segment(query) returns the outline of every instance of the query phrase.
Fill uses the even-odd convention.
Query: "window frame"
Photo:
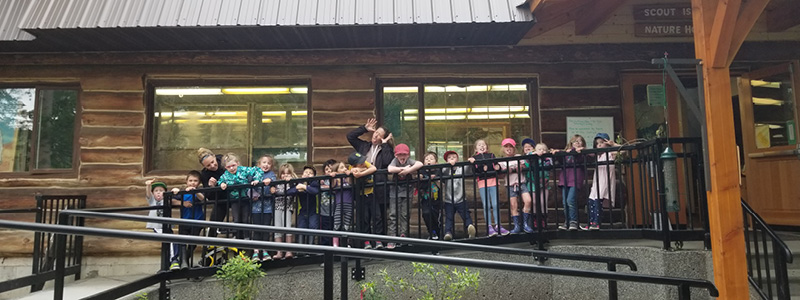
[[[0,178],[35,177],[46,177],[67,178],[78,174],[80,166],[80,134],[82,126],[82,110],[81,100],[83,91],[79,83],[73,83],[71,82],[65,83],[31,82],[33,83],[24,83],[4,84],[0,85],[0,89],[35,89],[34,98],[33,123],[32,132],[29,140],[30,144],[28,154],[31,159],[28,163],[28,171],[19,172],[15,171],[7,172],[0,172]],[[73,149],[72,158],[72,167],[61,169],[38,169],[34,168],[37,159],[38,147],[36,142],[39,137],[41,105],[40,90],[74,90],[77,94],[75,109],[75,118],[73,126],[73,138],[72,145]]]
[[[155,106],[155,89],[159,87],[168,86],[182,87],[205,86],[234,86],[238,87],[259,86],[285,86],[294,85],[307,87],[306,106],[307,113],[306,117],[307,125],[306,133],[307,137],[306,142],[306,165],[313,161],[313,141],[312,136],[313,128],[312,123],[313,119],[312,100],[312,92],[311,81],[309,78],[297,79],[260,79],[244,80],[188,78],[190,79],[147,79],[145,86],[145,115],[147,116],[145,120],[144,145],[143,173],[147,176],[162,175],[181,175],[190,170],[157,170],[153,168],[153,149],[155,146],[155,126],[154,122]],[[192,170],[201,170],[201,167]],[[212,152],[216,149],[210,149]]]
[[[530,105],[529,103],[531,117],[529,123],[531,131],[531,137],[541,141],[541,122],[539,98],[539,76],[503,77],[496,77],[489,76],[485,77],[451,78],[404,78],[400,79],[386,78],[378,78],[376,81],[376,117],[379,124],[384,124],[384,98],[383,87],[418,86],[417,107],[420,114],[418,119],[419,137],[420,145],[415,146],[421,146],[425,149],[426,140],[425,135],[425,108],[424,89],[425,85],[473,85],[514,84],[526,84],[530,98]],[[427,151],[415,151],[415,160],[422,160]]]

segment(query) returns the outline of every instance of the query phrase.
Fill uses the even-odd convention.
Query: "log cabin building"
[[[89,207],[144,206],[144,180],[153,177],[181,185],[186,170],[200,168],[194,151],[201,146],[222,154],[231,150],[250,162],[264,153],[274,155],[279,162],[319,165],[327,159],[344,159],[352,150],[344,135],[374,116],[393,131],[396,141],[409,144],[414,157],[420,158],[425,151],[470,153],[474,139],[483,138],[498,152],[501,138],[532,138],[557,149],[565,146],[569,134],[581,131],[582,121],[627,140],[654,138],[661,127],[672,136],[701,136],[701,127],[675,85],[651,59],[696,58],[692,24],[692,3],[687,0],[489,0],[451,1],[185,0],[165,1],[143,0],[12,0],[0,2],[0,130],[2,145],[0,159],[0,209],[32,207],[35,194],[86,194]],[[797,148],[798,104],[800,29],[800,1],[772,0],[758,19],[730,65],[736,137],[741,160],[743,196],[772,224],[800,226],[800,188],[787,181],[800,176],[800,162],[791,152]],[[0,255],[23,255],[31,250],[30,234],[4,231]],[[105,243],[87,239],[86,255],[131,255],[131,242]],[[685,88],[698,93],[695,65],[674,65]],[[96,225],[124,229],[145,229],[140,223],[115,221]],[[666,87],[662,103],[647,94],[660,86]]]

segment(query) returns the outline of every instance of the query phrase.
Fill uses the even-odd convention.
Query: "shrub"
[[[402,291],[411,291],[421,294],[417,299],[432,300],[448,300],[461,299],[471,289],[476,295],[480,280],[480,276],[479,272],[470,272],[467,267],[460,271],[447,265],[442,266],[423,263],[412,263],[414,269],[412,277],[420,276],[424,278],[423,283],[419,284],[412,283],[402,278],[392,278],[384,268],[379,274],[382,278],[385,286],[393,292]],[[380,299],[385,299],[385,297],[372,281],[361,284],[361,299],[375,300]]]
[[[266,275],[261,269],[260,263],[254,263],[248,258],[241,253],[239,256],[229,260],[217,271],[215,277],[221,281],[227,292],[231,294],[228,300],[246,300],[255,299],[258,289],[254,281]]]

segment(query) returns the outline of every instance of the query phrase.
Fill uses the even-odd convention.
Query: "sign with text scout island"
[[[593,138],[599,133],[608,133],[612,139],[615,137],[613,117],[571,117],[566,117],[567,129],[567,143],[576,134],[583,136],[587,143],[586,148],[593,148]]]
[[[655,4],[637,5],[633,7],[633,13],[635,22],[634,27],[634,34],[638,37],[693,37],[692,14],[691,3],[674,3],[672,4]]]

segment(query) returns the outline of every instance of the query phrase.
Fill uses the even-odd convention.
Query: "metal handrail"
[[[67,216],[99,218],[178,225],[182,225],[256,231],[275,233],[309,235],[370,240],[382,240],[399,243],[410,243],[438,248],[453,249],[521,255],[527,255],[560,259],[595,262],[599,262],[617,265],[626,265],[633,271],[637,271],[637,266],[632,260],[625,258],[576,254],[556,253],[546,251],[464,243],[439,241],[402,237],[349,232],[287,227],[280,227],[239,223],[233,223],[184,219],[156,217],[113,213],[102,213],[79,210],[65,210],[60,213]]]
[[[61,234],[61,242],[64,242],[63,235],[86,235],[155,241],[165,243],[169,242],[176,243],[210,245],[219,245],[231,247],[258,248],[285,251],[291,251],[317,253],[325,254],[325,276],[331,275],[330,281],[325,279],[325,299],[333,299],[332,271],[333,256],[360,258],[368,259],[372,258],[432,263],[503,270],[598,279],[677,286],[679,290],[679,299],[691,299],[690,287],[707,289],[710,296],[717,297],[719,293],[714,284],[707,280],[689,279],[663,276],[583,270],[571,268],[540,266],[527,264],[503,262],[395,252],[387,251],[372,251],[353,248],[281,243],[261,241],[254,241],[219,238],[201,237],[134,232],[110,229],[88,228],[9,221],[0,220],[0,227],[13,229],[56,233]],[[63,268],[64,254],[62,250],[58,256],[58,268]],[[61,299],[56,292],[54,299]],[[57,277],[56,281],[64,279]],[[63,297],[63,290],[60,296]]]
[[[777,299],[783,300],[787,300],[791,298],[788,276],[788,269],[787,264],[792,263],[793,259],[793,254],[787,245],[761,217],[742,199],[741,203],[743,210],[743,222],[745,229],[745,233],[748,273],[748,280],[759,296],[763,299],[773,299],[773,275]],[[764,237],[763,232],[770,238],[772,249],[772,265],[774,272],[770,269],[770,263],[768,257],[767,241]],[[762,257],[765,270],[766,280],[766,285],[762,280]],[[754,239],[753,243],[754,253],[751,250],[751,231]],[[759,243],[761,243],[763,248],[763,255],[760,251]],[[759,239],[758,232],[763,233]],[[755,275],[753,269],[754,269],[753,262],[755,263]],[[751,220],[753,224],[751,229]]]
[[[758,224],[764,228],[766,233],[779,245],[784,254],[787,259],[787,263],[793,263],[793,254],[788,246],[781,238],[777,236],[776,232],[770,227],[767,224],[743,199],[741,202],[743,208]]]

